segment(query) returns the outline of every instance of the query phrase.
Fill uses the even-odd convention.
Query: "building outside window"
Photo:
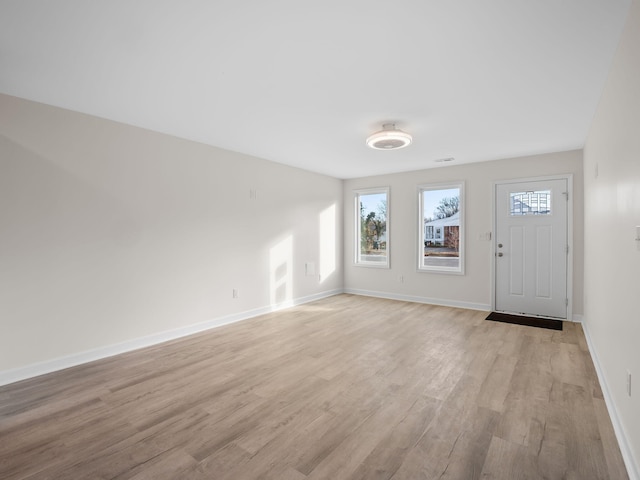
[[[451,184],[423,185],[419,187],[419,227],[420,237],[418,243],[418,271],[424,271],[446,273],[463,273],[464,248],[463,237],[464,228],[463,217],[463,183],[453,183]]]

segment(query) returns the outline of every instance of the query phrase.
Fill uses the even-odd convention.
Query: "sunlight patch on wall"
[[[273,308],[280,308],[292,305],[293,295],[293,236],[289,235],[270,249],[270,303]]]
[[[319,218],[320,270],[320,283],[323,283],[336,269],[336,205],[334,204],[321,212]]]

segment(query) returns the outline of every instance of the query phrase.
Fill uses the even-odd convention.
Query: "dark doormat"
[[[561,320],[549,319],[534,317],[515,315],[496,312],[491,312],[485,319],[500,322],[514,324],[557,330],[563,330],[563,323]]]

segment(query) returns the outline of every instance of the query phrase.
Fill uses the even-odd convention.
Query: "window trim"
[[[417,246],[416,250],[417,258],[417,272],[422,273],[432,273],[461,275],[465,274],[465,182],[463,181],[450,181],[452,182],[422,184],[417,186],[418,213]],[[459,262],[458,267],[452,267],[424,266],[423,262],[424,256],[425,229],[424,222],[424,208],[423,193],[427,191],[453,189],[458,188],[460,193],[459,206],[460,217],[459,234]]]
[[[373,268],[378,268],[389,269],[390,267],[390,203],[390,187],[377,187],[375,188],[370,188],[354,190],[354,230],[355,234],[354,251],[353,261],[355,266]],[[374,262],[363,260],[361,258],[360,246],[361,242],[360,209],[360,195],[385,194],[387,203],[386,214],[386,227],[385,231],[386,237],[386,257],[384,262]]]

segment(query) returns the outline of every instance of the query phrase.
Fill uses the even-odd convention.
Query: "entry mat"
[[[500,322],[514,324],[558,330],[563,330],[563,323],[561,320],[549,319],[517,315],[495,312],[491,312],[485,319]]]

